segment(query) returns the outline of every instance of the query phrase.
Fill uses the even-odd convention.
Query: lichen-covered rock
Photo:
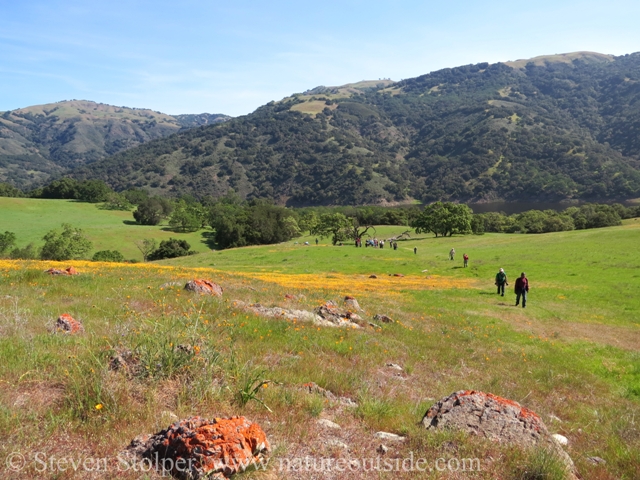
[[[202,279],[195,279],[190,281],[185,285],[184,289],[191,291],[204,295],[222,296],[223,290],[221,286],[208,280]]]
[[[76,320],[69,314],[66,313],[59,316],[55,324],[55,330],[70,334],[75,334],[85,331],[82,323]]]
[[[45,271],[45,273],[52,275],[59,275],[66,276],[77,275],[80,273],[72,266],[71,266],[66,269],[62,270],[61,269],[51,268]]]
[[[461,390],[446,397],[434,404],[426,413],[423,418],[422,423],[427,429],[436,428],[453,428],[501,442],[514,444],[525,447],[538,446],[546,447],[555,453],[565,464],[569,473],[573,476],[574,466],[570,458],[553,438],[542,420],[537,414],[514,401],[488,393],[470,390]]]
[[[164,470],[178,478],[195,480],[204,478],[213,479],[223,479],[249,468],[264,463],[270,453],[270,445],[264,432],[259,425],[250,421],[244,417],[235,416],[228,418],[218,418],[209,420],[198,417],[193,417],[176,422],[167,428],[155,434],[136,437],[127,448],[126,453],[130,456],[136,456],[148,460],[160,471]]]
[[[306,310],[293,309],[278,307],[267,307],[259,303],[251,304],[247,304],[239,300],[234,300],[233,305],[244,310],[263,317],[278,318],[290,321],[308,321],[320,326],[331,327],[345,327],[360,328],[364,323],[361,317],[354,313],[339,309],[334,302],[329,302],[311,312]]]

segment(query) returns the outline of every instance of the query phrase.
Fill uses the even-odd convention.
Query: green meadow
[[[81,228],[89,239],[93,242],[93,252],[103,250],[118,250],[128,259],[142,260],[142,255],[136,247],[134,242],[147,238],[156,239],[158,243],[171,237],[187,240],[194,251],[201,252],[209,250],[206,237],[202,231],[191,233],[176,233],[170,230],[167,225],[152,226],[136,225],[131,212],[99,209],[99,204],[84,203],[71,200],[58,200],[0,197],[0,232],[11,231],[16,234],[18,247],[23,247],[32,242],[40,247],[43,243],[42,237],[51,229],[61,229],[61,223],[69,223],[74,227]]]
[[[39,471],[30,456],[35,447],[49,456],[72,454],[77,458],[108,457],[114,461],[94,478],[163,478],[155,472],[115,471],[117,454],[137,435],[165,429],[175,417],[244,415],[261,425],[274,445],[273,458],[374,458],[380,455],[374,433],[381,430],[406,436],[405,442],[391,444],[386,458],[407,458],[412,455],[433,461],[439,458],[479,458],[479,471],[383,472],[350,472],[338,478],[399,478],[558,479],[564,476],[541,452],[525,451],[455,432],[426,432],[419,423],[427,409],[439,399],[461,389],[481,390],[515,400],[540,415],[551,431],[568,437],[567,450],[583,479],[640,479],[640,258],[640,220],[632,218],[619,227],[538,235],[492,234],[443,238],[420,235],[398,242],[398,250],[331,246],[326,238],[304,237],[284,244],[216,251],[154,263],[129,265],[83,262],[0,261],[0,434],[0,460],[17,451],[28,459],[23,474],[33,478],[87,478],[80,472]],[[369,327],[344,329],[258,316],[244,309],[239,302],[311,310],[330,299],[341,305],[345,295],[356,296]],[[222,298],[194,296],[181,287],[192,278],[208,278],[225,288]],[[64,312],[83,322],[85,331],[79,335],[52,334],[52,323]],[[279,469],[277,461],[264,470],[246,472],[238,478],[321,478]],[[514,306],[513,284],[521,271],[527,272],[531,288],[526,309]],[[350,407],[302,389],[310,381],[358,404]],[[81,273],[75,277],[49,277],[42,272],[48,267],[73,264]],[[496,295],[493,279],[500,266],[507,272],[510,284],[504,298]],[[132,352],[135,364],[125,370],[109,368],[112,357],[126,351]],[[378,239],[403,233],[404,227],[378,227]],[[324,429],[317,420],[330,419],[342,427],[338,430]],[[395,322],[385,324],[372,320],[377,313],[389,315]],[[124,214],[88,208],[106,217]],[[462,268],[462,253],[470,255],[469,268]],[[455,261],[447,259],[450,248],[456,249]],[[91,232],[78,215],[77,226]],[[594,464],[589,457],[599,457],[607,462]],[[264,380],[268,387],[253,391]],[[122,224],[122,229],[144,228]]]

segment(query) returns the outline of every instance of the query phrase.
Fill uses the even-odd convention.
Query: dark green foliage
[[[61,199],[78,199],[79,182],[72,178],[65,177],[59,180],[56,180],[47,185],[37,192],[32,192],[32,196],[37,196],[38,198]]]
[[[169,216],[172,210],[172,206],[170,201],[161,197],[152,197],[140,201],[137,208],[133,213],[133,216],[137,223],[144,225],[157,225],[164,219]]]
[[[81,258],[91,250],[92,244],[84,235],[81,229],[75,228],[68,224],[62,224],[62,232],[55,230],[49,231],[43,238],[45,243],[40,252],[40,258],[44,260],[54,260],[58,261]]]
[[[23,192],[12,185],[8,183],[0,182],[0,197],[23,197],[25,196]]]
[[[78,184],[77,194],[76,198],[81,201],[92,203],[95,203],[107,201],[109,197],[113,192],[102,180],[87,180]]]
[[[449,202],[437,202],[428,205],[418,217],[414,219],[411,225],[415,229],[417,233],[429,232],[434,233],[436,237],[441,236],[450,236],[453,234],[464,234],[472,232],[471,220],[472,218],[472,212],[470,208],[462,204],[456,204]]]
[[[78,181],[73,178],[66,177],[54,181],[42,188],[31,192],[31,197],[55,199],[74,199],[86,202],[95,203],[107,201],[113,192],[102,180],[92,180]]]
[[[256,200],[249,202],[242,202],[239,198],[232,195],[228,195],[211,207],[209,214],[209,223],[214,230],[214,239],[219,248],[229,248],[249,245],[272,244],[286,241],[301,234],[293,210],[277,206],[265,201]]]
[[[11,247],[15,244],[16,238],[15,232],[6,231],[2,234],[0,234],[0,254],[2,254]]]
[[[148,255],[148,260],[154,261],[169,258],[173,258],[195,254],[196,252],[190,250],[190,244],[185,240],[181,240],[170,238],[169,240],[165,240],[161,242],[159,247]]]
[[[120,251],[114,250],[103,250],[95,253],[92,258],[92,261],[109,262],[124,262],[124,257]]]
[[[20,259],[29,260],[36,259],[40,257],[38,249],[32,242],[26,246],[22,248],[16,248],[11,251],[9,257],[12,259]]]
[[[446,69],[393,84],[391,94],[387,85],[366,89],[349,97],[332,100],[333,106],[313,116],[290,110],[302,100],[293,98],[267,104],[249,115],[222,124],[194,129],[152,142],[78,170],[78,178],[101,178],[119,190],[136,185],[157,185],[169,194],[220,197],[232,188],[244,198],[270,198],[289,205],[357,205],[410,199],[472,201],[500,199],[511,200],[558,201],[562,199],[607,200],[640,197],[640,116],[636,107],[640,102],[640,53],[598,62],[553,63],[519,69],[503,64],[482,64]],[[179,172],[167,181],[166,159],[178,162]]]

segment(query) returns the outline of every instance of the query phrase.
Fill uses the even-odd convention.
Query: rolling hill
[[[50,175],[60,175],[72,167],[95,161],[154,139],[166,136],[191,127],[215,123],[231,118],[218,114],[182,115],[172,116],[149,110],[119,107],[87,101],[73,100],[35,106],[0,113],[0,181],[9,181],[15,185],[25,187],[39,180],[45,180]]]
[[[398,82],[387,80],[363,82],[337,87],[318,87],[260,107],[254,113],[217,125],[200,127],[148,143],[74,171],[78,178],[100,178],[121,189],[138,185],[166,195],[221,196],[231,188],[245,197],[267,197],[288,205],[392,203],[440,199],[478,202],[496,200],[558,201],[566,198],[598,201],[640,197],[640,53],[616,57],[587,51],[493,64],[485,63],[446,69]]]

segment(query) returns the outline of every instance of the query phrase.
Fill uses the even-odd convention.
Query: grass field
[[[169,230],[167,225],[153,226],[136,225],[131,212],[125,211],[102,210],[95,204],[83,203],[70,200],[54,200],[0,197],[0,232],[11,231],[16,234],[18,246],[23,247],[32,242],[39,247],[43,244],[42,238],[50,229],[61,229],[61,223],[68,223],[75,227],[83,229],[88,238],[93,242],[94,252],[101,250],[118,250],[128,259],[142,260],[142,255],[135,245],[135,241],[153,237],[159,242],[173,237],[187,240],[194,251],[201,252],[209,250],[202,232],[186,233],[176,233]]]
[[[459,389],[476,389],[513,399],[541,415],[551,431],[569,438],[568,451],[584,479],[640,479],[640,339],[640,220],[630,220],[620,227],[540,235],[486,235],[434,239],[423,234],[399,243],[399,250],[331,246],[307,237],[284,244],[213,252],[151,264],[132,265],[71,262],[82,274],[76,277],[48,277],[41,272],[56,263],[0,261],[0,410],[0,478],[6,457],[16,451],[28,459],[23,474],[32,478],[88,478],[85,472],[38,470],[33,451],[49,457],[109,457],[109,471],[94,473],[94,478],[161,478],[154,473],[116,472],[118,454],[137,434],[154,432],[171,424],[170,415],[215,417],[242,414],[262,425],[275,447],[276,460],[302,457],[359,459],[377,457],[375,432],[381,430],[406,435],[406,441],[390,445],[386,458],[468,458],[480,458],[481,471],[383,472],[295,472],[278,470],[277,463],[262,471],[246,472],[240,478],[448,478],[509,479],[554,478],[534,454],[453,432],[426,432],[418,424],[431,403]],[[356,296],[368,321],[378,312],[396,320],[379,328],[345,329],[318,327],[307,323],[258,317],[240,308],[234,300],[310,310],[329,299],[340,303],[346,294]],[[209,278],[225,287],[222,299],[195,297],[180,288],[190,278]],[[125,348],[137,353],[141,369],[135,373],[109,371],[109,358]],[[57,316],[65,312],[84,322],[85,332],[77,337],[49,333]],[[308,381],[356,401],[358,407],[346,407],[299,389]],[[526,309],[514,307],[513,282],[521,271],[526,271],[532,287]],[[273,412],[241,395],[255,379],[272,381],[257,395]],[[509,274],[510,284],[505,298],[495,295],[493,279],[500,266]],[[175,348],[180,343],[199,347],[196,355],[186,358]],[[378,239],[403,232],[403,227],[379,227]],[[329,431],[316,422],[326,417],[343,428]],[[461,268],[464,252],[470,254],[470,268]],[[607,463],[594,465],[586,458],[600,456]],[[456,260],[447,260],[451,247],[457,250]],[[387,362],[401,365],[402,372],[386,367]]]

